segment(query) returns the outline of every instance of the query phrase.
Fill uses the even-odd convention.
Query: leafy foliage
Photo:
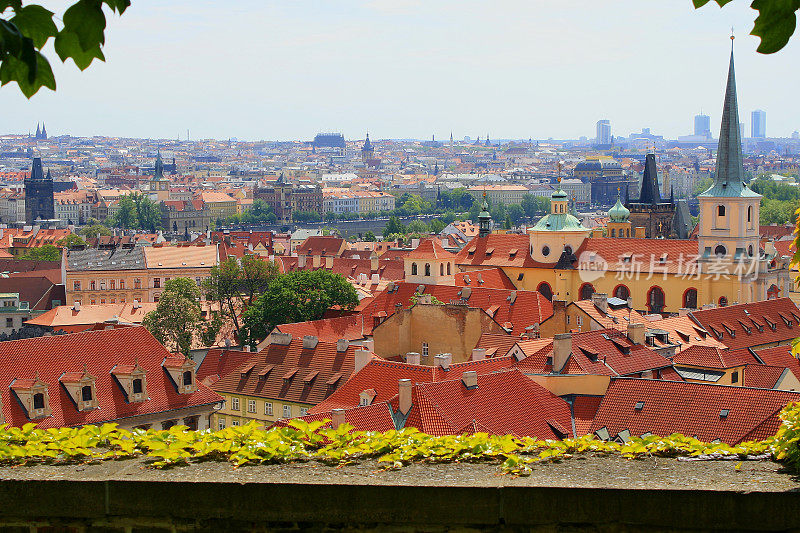
[[[273,224],[277,221],[277,217],[269,204],[260,199],[255,199],[251,207],[240,214],[233,215],[227,218],[224,222],[228,225],[241,224],[245,225],[266,224]]]
[[[783,413],[783,425],[777,436],[758,442],[748,442],[735,446],[705,443],[679,434],[662,437],[633,438],[627,443],[605,442],[589,436],[559,441],[481,433],[435,437],[409,427],[400,431],[372,432],[353,431],[351,426],[344,424],[335,429],[324,427],[327,421],[309,422],[297,419],[290,421],[288,426],[262,430],[256,422],[215,431],[190,431],[184,426],[174,426],[168,430],[120,430],[115,424],[41,430],[31,423],[19,428],[0,425],[0,463],[9,465],[58,464],[128,458],[142,456],[148,459],[153,468],[165,468],[203,461],[226,461],[235,466],[311,461],[334,465],[374,458],[386,469],[395,469],[414,463],[491,462],[499,465],[503,473],[526,476],[537,463],[565,460],[580,454],[608,455],[615,454],[630,459],[661,457],[733,458],[737,459],[764,458],[775,452],[779,458],[796,467],[800,453],[797,449],[800,421],[797,407],[791,405]]]
[[[94,222],[81,229],[78,233],[90,239],[95,238],[101,236],[111,236],[111,230],[107,227],[94,219],[89,222],[95,221]]]
[[[237,337],[241,338],[241,325],[239,319],[240,306],[250,307],[258,296],[266,290],[272,280],[279,275],[277,264],[255,255],[245,255],[239,260],[232,257],[211,269],[209,277],[203,281],[202,288],[206,294],[207,299],[218,302],[223,319],[231,321],[236,331]]]
[[[136,193],[123,196],[119,199],[118,205],[118,209],[109,220],[110,226],[128,229],[139,229],[154,233],[162,228],[161,223],[161,212],[159,206],[149,198],[141,194]]]
[[[207,321],[202,318],[199,302],[200,292],[195,282],[187,278],[175,278],[166,282],[155,310],[150,312],[144,317],[143,324],[156,338],[170,350],[178,351],[187,357],[191,356],[191,348],[194,341],[198,340],[205,345],[213,343],[221,326],[219,317],[213,317]]]
[[[61,17],[37,4],[23,5],[22,0],[0,0],[0,84],[4,85],[15,81],[24,95],[29,99],[42,87],[56,90],[56,81],[49,61],[41,52],[50,39],[54,37],[54,49],[63,63],[72,58],[79,70],[85,70],[94,59],[104,60],[102,48],[105,43],[106,16],[103,10],[104,5],[121,15],[130,4],[130,0],[79,0],[66,9]],[[61,29],[53,20],[61,21]]]
[[[19,258],[27,260],[48,261],[60,261],[62,257],[62,253],[61,248],[50,244],[46,244],[42,246],[31,248]]]
[[[354,288],[343,276],[321,269],[295,271],[278,277],[271,281],[267,288],[243,314],[243,335],[252,347],[267,336],[277,325],[282,324],[321,319],[326,311],[332,307],[338,306],[342,309],[353,309],[358,303],[358,298]]]
[[[68,248],[80,246],[85,246],[87,243],[78,235],[74,234],[70,234],[65,237],[59,240],[56,244],[60,247],[64,248]]]
[[[800,10],[800,0],[753,0],[750,7],[760,13],[755,20],[753,29],[750,34],[759,37],[761,41],[757,51],[764,54],[775,53],[783,48],[796,30],[796,11]],[[693,0],[694,8],[699,8],[707,4],[711,0]],[[721,8],[732,0],[714,0]]]

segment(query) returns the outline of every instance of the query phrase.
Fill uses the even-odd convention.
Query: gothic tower
[[[26,224],[32,225],[38,220],[51,220],[55,218],[54,205],[53,182],[51,174],[44,175],[41,158],[38,157],[33,159],[30,177],[24,180],[25,194],[25,216]]]

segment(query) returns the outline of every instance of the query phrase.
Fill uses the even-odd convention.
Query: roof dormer
[[[85,365],[83,371],[69,372],[62,374],[59,380],[62,385],[66,390],[79,411],[87,411],[99,408],[99,404],[96,391],[96,378],[89,373]]]
[[[164,359],[162,366],[169,375],[179,394],[189,394],[195,392],[197,388],[195,376],[196,363],[192,360],[186,357],[178,355],[172,355]]]
[[[122,390],[126,397],[127,403],[135,403],[142,402],[148,399],[146,380],[146,371],[139,365],[138,360],[132,365],[116,365],[110,372],[115,380]]]
[[[47,384],[41,381],[37,375],[32,379],[14,379],[10,385],[10,389],[22,406],[30,420],[43,418],[51,415],[48,390]]]

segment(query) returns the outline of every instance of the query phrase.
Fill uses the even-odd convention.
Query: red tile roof
[[[340,317],[278,325],[275,330],[284,333],[290,333],[294,337],[301,338],[306,335],[310,335],[318,337],[320,341],[335,343],[340,339],[353,340],[363,339],[367,335],[372,334],[373,320],[361,314],[355,314]]]
[[[785,367],[756,364],[752,365],[747,365],[744,371],[742,386],[749,387],[771,389],[776,387],[781,377],[787,372],[792,372]]]
[[[542,321],[552,315],[552,303],[539,292],[478,287],[460,287],[441,285],[422,285],[403,282],[395,284],[392,290],[386,289],[360,310],[368,316],[374,316],[382,312],[389,316],[400,307],[409,308],[411,301],[420,286],[425,287],[424,294],[429,294],[445,303],[456,303],[465,304],[471,307],[484,309],[495,321],[504,326],[509,323],[512,329],[512,334],[518,337],[530,332],[527,328]]]
[[[97,424],[136,416],[216,403],[222,400],[219,396],[202,384],[198,384],[198,391],[188,394],[180,394],[161,364],[172,356],[143,326],[114,329],[0,342],[0,392],[5,422],[16,427],[32,421],[43,428]],[[49,404],[53,414],[43,419],[30,420],[19,401],[12,397],[9,386],[17,380],[16,385],[37,377],[48,386]],[[64,380],[62,376],[83,375],[84,364],[89,374],[96,378],[95,387],[99,408],[88,411],[79,411],[60,382]],[[111,374],[116,365],[131,365],[137,362],[146,372],[146,388],[150,399],[136,403],[128,403],[125,394]]]
[[[776,343],[787,343],[800,335],[800,310],[790,298],[778,298],[778,299],[693,311],[689,315],[696,323],[713,335],[718,340],[733,350],[744,348],[755,347]]]
[[[663,239],[626,239],[593,237],[585,240],[575,254],[579,261],[584,260],[589,261],[594,253],[596,263],[604,259],[608,264],[607,271],[616,272],[632,272],[632,264],[640,263],[641,272],[669,273],[673,274],[686,273],[696,273],[696,261],[698,253],[697,240]],[[665,261],[660,262],[663,256]]]
[[[764,349],[756,350],[756,355],[763,364],[768,365],[789,368],[800,381],[800,360],[791,353],[791,346],[784,345]]]
[[[573,398],[572,407],[573,418],[575,425],[575,436],[582,436],[590,433],[590,429],[600,404],[602,400],[602,396],[585,396],[581,395]]]
[[[332,268],[326,270],[354,279],[363,274],[369,278],[374,273],[379,275],[382,280],[403,280],[405,275],[402,261],[378,259],[378,270],[372,271],[372,263],[370,259],[355,259],[335,257],[332,262]],[[282,274],[298,270],[317,270],[326,269],[324,260],[315,268],[311,260],[307,260],[304,267],[300,267],[298,257],[284,256],[277,256],[276,261]]]
[[[438,259],[442,260],[455,258],[456,255],[444,249],[438,238],[429,238],[424,240],[412,251],[407,256],[409,259]]]
[[[238,394],[315,405],[321,402],[336,390],[337,386],[348,379],[353,371],[355,346],[349,346],[346,351],[338,352],[336,343],[320,342],[312,349],[303,348],[303,338],[293,338],[289,345],[270,344],[259,352],[249,354],[253,357],[240,366],[243,366],[254,360],[255,364],[251,371],[243,375],[238,367],[223,375],[212,387],[216,392]],[[335,374],[340,374],[341,378],[332,384],[328,383]],[[304,379],[315,372],[314,380],[308,381]],[[269,366],[269,373],[261,372]]]
[[[627,331],[627,326],[631,320],[634,322],[645,322],[645,318],[637,311],[629,308],[627,306],[619,307],[608,306],[605,312],[596,306],[591,299],[573,301],[570,305],[574,305],[603,328],[611,328],[623,331]]]
[[[624,333],[614,329],[605,329],[572,334],[572,351],[566,367],[561,373],[572,374],[590,374],[616,376],[622,376],[640,373],[651,370],[671,368],[672,363],[666,358],[645,345],[632,343]],[[551,373],[553,364],[548,363],[548,358],[553,356],[552,340],[549,345],[519,362],[518,366],[523,371],[537,373]]]
[[[539,266],[543,268],[547,267],[552,268],[551,264],[538,263],[532,259],[529,252],[530,244],[530,239],[528,235],[507,234],[490,234],[485,237],[475,237],[456,255],[456,264],[467,266],[479,266],[486,267],[493,266],[534,267]]]
[[[338,257],[345,244],[344,239],[338,237],[328,236],[312,236],[307,238],[298,246],[296,251],[297,255],[316,256],[325,256]]]
[[[451,380],[418,384],[412,387],[412,407],[402,427],[414,427],[430,435],[450,435],[479,431],[501,435],[529,436],[542,439],[559,439],[572,435],[572,422],[568,404],[515,370],[477,375],[477,388],[467,389],[458,375]],[[345,421],[359,430],[383,430],[392,428],[390,410],[397,413],[399,400],[396,396],[388,402],[374,403],[370,406],[350,409],[345,412]],[[319,411],[307,418],[321,419],[331,418],[330,411]]]
[[[409,379],[414,383],[436,382],[451,379],[466,371],[475,370],[480,375],[511,367],[516,361],[510,357],[502,357],[452,364],[447,372],[440,367],[410,364],[378,359],[371,360],[365,367],[355,374],[328,398],[309,411],[313,413],[338,408],[350,408],[359,405],[361,392],[368,389],[374,389],[376,395],[373,402],[386,402],[398,393],[398,379]]]
[[[591,427],[592,433],[605,426],[612,437],[626,429],[635,437],[649,432],[663,437],[677,432],[708,442],[718,439],[732,445],[747,440],[762,439],[775,434],[780,424],[778,414],[787,403],[800,401],[800,393],[698,383],[616,378],[612,380]],[[635,408],[638,402],[644,402],[640,409]]]
[[[746,350],[739,350],[733,351],[707,346],[693,345],[678,353],[673,358],[673,363],[677,365],[688,365],[716,369],[727,369],[748,364],[758,364],[756,358]]]
[[[499,268],[488,268],[486,269],[455,273],[455,285],[460,286],[481,287],[503,289],[514,290],[517,288],[503,270]]]
[[[254,352],[246,352],[237,350],[221,349],[214,348],[209,350],[197,370],[196,375],[197,380],[202,382],[209,386],[218,381],[221,376],[227,375],[235,369],[243,366],[254,357]]]

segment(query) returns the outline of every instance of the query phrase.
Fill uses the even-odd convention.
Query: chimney
[[[407,352],[405,358],[405,362],[409,364],[412,364],[419,365],[421,357],[419,353],[415,352]]]
[[[687,316],[692,310],[691,308],[680,308],[678,311],[678,316],[684,317],[682,316]]]
[[[81,305],[79,301],[75,301],[72,309],[77,312],[81,310],[80,309]]]
[[[554,335],[553,346],[553,371],[559,374],[566,364],[571,353],[572,345],[571,333],[562,333]]]
[[[325,256],[325,269],[330,271],[333,267],[333,257],[329,256]]]
[[[438,366],[445,370],[449,370],[452,360],[452,354],[448,353],[444,353],[438,354],[434,357],[434,366]]]
[[[362,349],[360,348],[355,350],[355,355],[354,374],[358,372],[365,367],[372,358],[372,353],[368,350]]]
[[[231,339],[227,338],[225,338],[224,343],[224,345],[226,349],[230,349],[231,345]]]
[[[348,349],[349,345],[349,340],[345,339],[341,339],[337,340],[337,352],[344,352]]]
[[[317,268],[321,265],[321,259],[322,259],[320,255],[316,255],[312,256],[312,267]]]
[[[473,370],[474,371],[467,371],[462,374],[461,380],[466,389],[474,389],[478,387],[477,378],[477,372]]]
[[[333,429],[337,429],[341,425],[345,423],[345,410],[340,408],[336,408],[331,410],[332,425],[331,423]]]
[[[139,301],[135,299],[134,298],[132,308],[135,310],[137,310],[141,308],[141,305]]]
[[[362,344],[363,349],[373,352],[374,352],[374,340],[369,339],[371,340],[366,340],[362,341],[361,346]]]
[[[372,272],[377,272],[379,269],[379,259],[377,254],[373,251],[371,255],[370,256],[370,268]]]
[[[593,304],[605,314],[607,313],[608,306],[607,297],[607,293],[592,293],[592,300]]]
[[[556,331],[560,330],[565,332],[569,330],[568,326],[566,322],[566,310],[567,302],[564,300],[558,300],[552,299],[553,315],[553,322],[556,328]]]
[[[293,336],[289,333],[274,332],[269,335],[268,339],[270,344],[281,345],[285,346],[290,344]]]
[[[627,327],[627,336],[630,341],[635,344],[644,344],[645,340],[645,323],[629,323]]]
[[[423,294],[418,296],[417,303],[422,304],[428,305],[432,304],[432,299],[430,294]]]
[[[306,335],[303,338],[303,349],[314,349],[317,345],[319,341],[318,336]]]
[[[408,414],[412,406],[412,384],[410,379],[400,379],[398,385],[399,391],[398,395],[399,405],[399,410],[401,414],[406,415]]]
[[[370,283],[374,285],[377,285],[380,281],[380,275],[377,273],[373,273],[370,278]]]
[[[484,348],[476,348],[472,350],[472,353],[471,360],[476,361],[482,360],[485,359],[486,355],[486,349]]]
[[[302,255],[298,256],[298,267],[300,268],[304,268],[306,265],[306,256]]]
[[[509,304],[512,305],[515,303],[517,296],[517,291],[512,291],[509,296],[507,300],[511,303]]]

